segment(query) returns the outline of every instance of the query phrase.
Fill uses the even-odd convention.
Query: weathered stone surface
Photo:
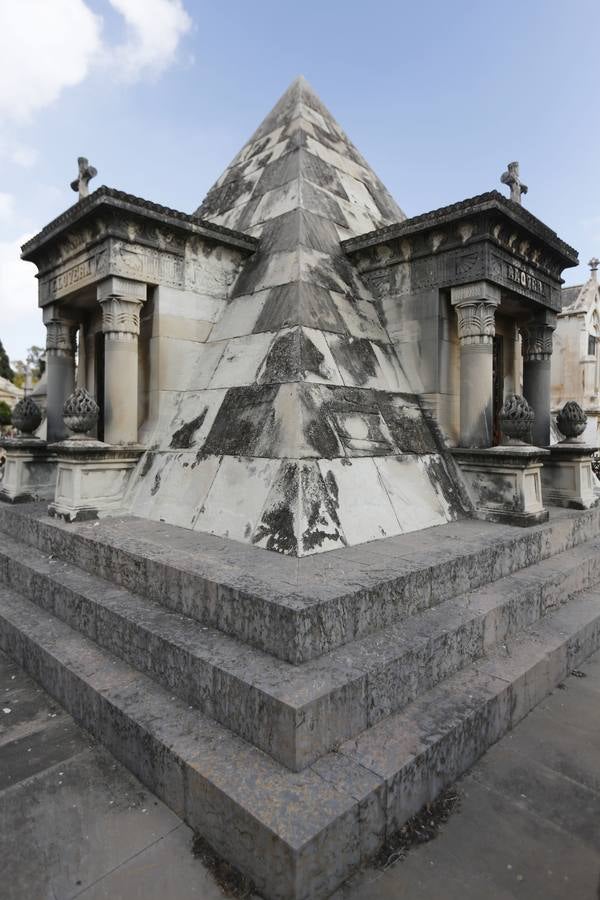
[[[579,512],[554,509],[549,523],[526,530],[466,520],[423,532],[401,535],[358,548],[345,548],[299,561],[274,554],[265,554],[237,542],[160,523],[126,517],[68,526],[47,517],[39,507],[26,505],[14,507],[0,506],[0,527],[17,538],[157,602],[296,664],[320,655],[350,641],[406,619],[409,615],[508,575],[597,537],[600,509]],[[277,533],[286,539],[283,525]]]
[[[592,593],[577,598],[510,643],[510,654],[490,658],[491,672],[477,662],[421,696],[403,712],[391,715],[300,774],[292,773],[112,656],[12,591],[0,589],[0,644],[153,790],[257,883],[260,892],[274,900],[305,900],[325,897],[381,845],[383,838],[457,776],[510,727],[550,687],[600,641],[600,595]]]
[[[178,338],[155,348],[153,360],[164,354],[153,422],[145,431],[149,444],[174,460],[155,460],[170,476],[156,485],[148,479],[147,460],[141,464],[130,497],[132,513],[212,532],[287,555],[306,556],[452,520],[470,506],[459,477],[400,363],[374,297],[341,250],[339,228],[356,233],[403,220],[404,215],[304,80],[297,79],[211,190],[196,215],[211,221],[246,229],[258,239],[257,249],[230,286],[227,307],[212,318],[216,324],[203,343]],[[181,467],[174,459],[183,442],[193,445],[207,467],[217,466],[223,514],[206,516],[203,504],[207,493],[190,486],[194,463]],[[259,509],[254,473],[263,467],[262,458],[278,460]],[[182,423],[168,422],[172,402],[187,411]],[[415,503],[424,508],[421,516],[406,516],[406,507]],[[245,465],[232,466],[225,457],[247,457]],[[403,466],[396,458],[402,452],[416,455]],[[378,457],[390,458],[390,465],[374,466]],[[370,510],[365,517],[354,514],[362,506]],[[436,453],[421,464],[416,456]],[[226,392],[213,399],[209,395],[215,390]]]

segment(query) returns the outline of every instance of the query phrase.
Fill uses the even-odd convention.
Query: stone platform
[[[324,898],[379,848],[386,836],[460,774],[590,652],[600,642],[600,511],[553,510],[548,522],[526,530],[469,520],[298,561],[222,539],[129,517],[70,525],[48,518],[40,505],[0,506],[0,644],[144,782],[255,882],[266,898]]]

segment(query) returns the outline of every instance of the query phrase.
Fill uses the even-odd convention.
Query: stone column
[[[44,308],[43,316],[47,331],[46,340],[47,404],[47,443],[63,440],[68,434],[63,422],[63,404],[74,388],[75,370],[74,352],[76,323],[62,314],[59,308],[53,306]]]
[[[532,320],[520,328],[523,358],[523,394],[536,414],[532,430],[532,444],[539,447],[547,447],[550,443],[551,395],[551,369],[552,337],[555,326],[555,317],[549,313],[542,319]]]
[[[104,440],[110,444],[135,444],[138,438],[138,342],[140,309],[147,296],[146,285],[132,280],[115,277],[110,277],[98,285],[97,296],[102,308],[105,355],[104,404]]]
[[[495,311],[500,301],[500,289],[487,282],[480,282],[451,289],[451,301],[457,313],[460,350],[460,446],[466,448],[483,448],[491,446],[493,433],[493,339],[495,332]]]

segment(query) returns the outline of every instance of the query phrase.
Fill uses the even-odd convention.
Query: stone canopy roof
[[[36,252],[62,234],[67,228],[81,222],[103,208],[112,208],[153,220],[162,225],[182,230],[245,250],[254,251],[257,245],[256,239],[211,222],[204,221],[196,214],[192,215],[137,197],[119,190],[102,185],[87,197],[74,204],[44,227],[41,231],[22,245],[22,259],[35,262]]]

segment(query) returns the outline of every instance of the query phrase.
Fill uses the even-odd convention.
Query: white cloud
[[[0,4],[0,114],[16,120],[27,121],[35,111],[54,102],[64,88],[78,84],[87,76],[94,57],[100,49],[101,21],[82,0],[4,0]]]
[[[26,123],[37,110],[44,108],[55,101],[64,89],[82,83],[96,65],[108,66],[112,76],[133,80],[162,71],[173,61],[180,39],[191,27],[191,21],[180,0],[107,0],[122,17],[127,33],[126,40],[109,47],[102,39],[103,20],[82,0],[0,0],[0,117]]]
[[[5,192],[0,192],[0,221],[10,219],[14,210],[14,196]]]
[[[110,63],[122,77],[131,80],[138,79],[148,73],[159,73],[173,62],[178,45],[182,37],[191,27],[191,20],[179,0],[108,0],[111,4],[124,18],[129,30],[129,35],[127,41],[113,49],[114,62]]]
[[[0,243],[0,338],[11,359],[24,358],[26,349],[33,344],[39,345],[45,340],[41,314],[37,304],[37,283],[33,264],[23,262],[20,258],[20,246],[32,235],[24,235],[15,240]]]
[[[0,161],[5,161],[21,167],[28,168],[35,164],[38,155],[35,149],[27,145],[0,136]]]

